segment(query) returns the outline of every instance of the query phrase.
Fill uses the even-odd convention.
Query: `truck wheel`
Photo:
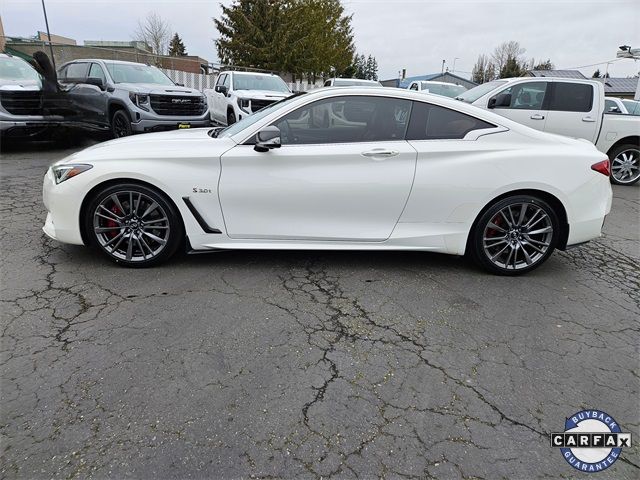
[[[231,110],[227,113],[227,127],[236,123],[236,119],[235,112]]]
[[[611,163],[611,182],[620,185],[632,185],[640,179],[640,146],[632,144],[621,145],[610,151],[609,156]]]
[[[131,121],[128,114],[123,109],[117,109],[113,114],[111,118],[111,130],[114,138],[118,138],[128,136],[132,134]]]

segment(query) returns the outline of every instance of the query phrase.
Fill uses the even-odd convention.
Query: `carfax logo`
[[[617,422],[605,412],[597,410],[583,410],[566,419],[564,433],[551,433],[551,447],[559,447],[565,460],[574,468],[582,472],[596,472],[605,470],[613,464],[619,457],[623,447],[631,447],[631,434],[622,432]]]

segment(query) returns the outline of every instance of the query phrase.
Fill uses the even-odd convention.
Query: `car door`
[[[507,88],[502,90],[491,98],[498,99],[498,95],[505,94],[510,95],[510,101],[509,105],[503,106],[497,106],[492,109],[494,112],[522,124],[538,130],[544,130],[547,119],[548,111],[547,112],[549,82],[535,81],[517,83]]]
[[[215,92],[213,97],[214,115],[214,120],[221,122],[226,123],[226,95],[222,93],[217,91],[217,88],[214,88]],[[216,83],[216,87],[223,86],[227,80],[229,74],[222,73],[218,78]]]
[[[282,147],[263,153],[255,151],[251,140],[235,147],[223,155],[219,189],[220,200],[228,235],[234,238],[305,240],[381,241],[391,235],[409,195],[415,170],[416,152],[404,139],[411,103],[407,100],[376,96],[343,95],[313,102],[285,115],[273,123],[280,129]],[[340,112],[345,117],[343,122],[324,124],[325,112]]]
[[[548,116],[545,127],[545,131],[566,136],[586,139],[593,142],[595,141],[600,123],[599,118],[601,114],[598,102],[594,102],[594,88],[592,84],[558,80],[554,80],[552,84],[551,98],[549,104]]]
[[[106,90],[107,80],[104,70],[98,63],[92,62],[89,67],[88,78],[97,78],[101,80],[103,87],[86,84],[78,86],[83,94],[83,101],[86,102],[86,108],[87,116],[90,122],[96,124],[109,125],[108,110],[108,94]]]
[[[70,102],[70,110],[74,112],[71,120],[83,122],[93,123],[90,108],[87,102],[87,90],[82,82],[86,80],[89,66],[89,62],[75,62],[67,65],[60,71],[60,79],[61,83],[66,84],[66,95]]]

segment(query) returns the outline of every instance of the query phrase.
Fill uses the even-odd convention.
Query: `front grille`
[[[277,100],[255,99],[251,99],[251,106],[252,112],[255,112],[263,108],[276,102]]]
[[[11,114],[16,115],[42,115],[42,93],[39,91],[2,91],[0,94],[0,101],[5,110]]]
[[[189,96],[161,95],[150,95],[150,101],[152,109],[159,115],[174,116],[200,116],[205,112],[206,106],[203,97]]]

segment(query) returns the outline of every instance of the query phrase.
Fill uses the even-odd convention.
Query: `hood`
[[[199,128],[195,129],[177,130],[136,135],[108,141],[91,146],[64,159],[61,163],[93,163],[103,161],[143,159],[151,161],[167,159],[186,162],[190,158],[204,157],[209,158],[216,158],[236,144],[229,138],[212,138],[207,134],[212,128]]]
[[[179,95],[181,94],[202,96],[201,92],[195,89],[173,85],[163,85],[143,83],[128,83],[125,82],[116,84],[117,88],[136,93],[161,94],[172,95]]]
[[[40,81],[23,79],[19,80],[13,79],[0,79],[0,91],[40,91],[42,88]]]
[[[286,98],[292,95],[291,93],[285,92],[280,92],[265,90],[237,90],[234,92],[239,98],[273,100],[278,100]]]

